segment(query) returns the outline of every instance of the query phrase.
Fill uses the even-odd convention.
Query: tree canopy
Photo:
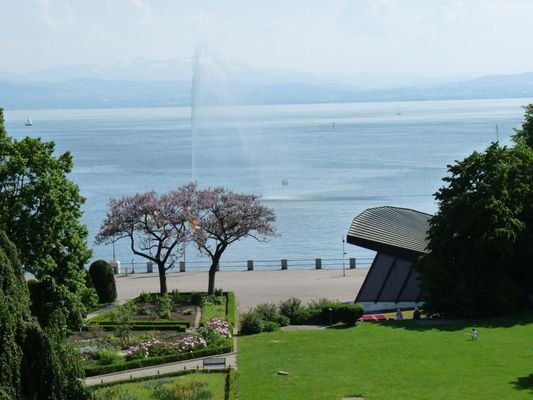
[[[159,196],[153,191],[110,200],[107,215],[96,238],[96,243],[110,243],[122,239],[129,240],[132,252],[156,264],[158,268],[160,283],[160,290],[162,294],[167,292],[166,271],[172,267],[179,252],[182,244],[190,240],[190,233],[188,222],[193,212],[196,187],[193,183],[181,187],[174,191]]]
[[[209,271],[208,294],[213,294],[215,289],[215,276],[219,262],[225,250],[233,243],[245,237],[250,237],[260,241],[265,241],[268,236],[276,235],[273,225],[275,221],[274,211],[260,203],[260,199],[257,195],[236,193],[220,186],[199,191],[197,197],[198,213],[194,225],[194,239],[200,251],[208,255],[211,259],[211,265]]]
[[[256,195],[238,194],[221,187],[212,189],[198,190],[196,183],[191,183],[159,196],[154,191],[110,200],[107,215],[96,238],[96,243],[110,243],[122,239],[128,239],[133,253],[151,261],[158,266],[161,293],[167,293],[166,271],[171,268],[186,243],[194,240],[200,250],[211,258],[208,289],[209,293],[214,293],[214,281],[216,269],[223,253],[229,245],[245,237],[252,237],[258,240],[265,240],[266,236],[274,234],[272,223],[275,219],[273,211],[262,205]]]
[[[54,309],[60,307],[68,309],[67,319],[70,326],[77,327],[87,312],[82,298],[86,289],[84,264],[89,260],[91,252],[86,243],[88,232],[86,227],[80,221],[82,214],[81,207],[84,202],[78,187],[66,176],[71,172],[73,165],[72,155],[68,152],[54,156],[55,146],[53,142],[44,142],[39,138],[25,138],[18,141],[7,135],[4,125],[3,109],[0,109],[0,228],[4,230],[18,250],[20,259],[25,270],[35,275],[38,280],[49,289],[48,298]]]
[[[528,305],[533,295],[533,251],[530,246],[533,235],[533,151],[529,144],[533,136],[533,106],[526,107],[526,120],[522,128],[512,137],[516,145],[508,147],[493,143],[483,152],[475,152],[463,160],[447,167],[449,175],[442,179],[446,183],[435,195],[439,205],[439,210],[430,222],[428,253],[418,262],[427,308],[442,314],[457,316],[483,316],[500,314]]]
[[[0,399],[18,400],[27,399],[35,400],[48,399],[61,400],[88,399],[89,395],[80,380],[83,375],[79,362],[79,356],[69,350],[65,342],[65,320],[60,311],[56,310],[47,329],[43,330],[31,316],[29,295],[24,276],[14,245],[10,242],[4,232],[0,231],[0,395]]]

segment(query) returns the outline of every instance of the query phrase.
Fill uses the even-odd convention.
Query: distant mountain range
[[[423,80],[419,82],[415,77],[390,77],[372,88],[362,82],[365,77],[345,81],[334,77],[290,73],[266,73],[259,71],[251,71],[241,66],[224,66],[224,83],[219,80],[205,81],[200,85],[202,104],[234,103],[239,104],[286,104],[309,103],[405,101],[533,97],[533,72],[513,75],[496,75],[448,82]],[[138,59],[133,64],[102,67],[86,65],[82,66],[55,68],[22,75],[0,72],[0,106],[9,109],[64,108],[158,107],[163,106],[187,106],[191,104],[192,60],[184,59],[155,62],[150,60]],[[374,83],[380,77],[374,76]]]

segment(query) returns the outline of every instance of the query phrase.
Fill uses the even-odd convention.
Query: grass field
[[[512,400],[533,398],[533,316],[529,315],[521,318],[478,321],[474,324],[479,332],[478,341],[470,341],[469,332],[474,323],[445,323],[438,321],[432,326],[410,320],[379,323],[366,323],[352,328],[278,332],[239,338],[239,374],[240,398],[248,400],[340,399],[344,397],[361,396],[366,400],[397,399],[411,400],[424,399]],[[287,376],[276,374],[279,370],[289,372]]]
[[[197,373],[176,377],[166,378],[119,384],[95,390],[95,395],[97,400],[120,400],[124,399],[133,400],[148,400],[167,399],[170,398],[162,395],[157,396],[157,387],[161,385],[165,388],[172,390],[173,393],[180,393],[181,397],[178,396],[174,398],[180,398],[193,399],[197,398],[215,400],[224,400],[224,391],[226,375],[221,373],[203,374],[205,373]],[[192,388],[196,388],[196,392],[200,393],[199,397],[192,396]],[[211,397],[205,394],[202,396],[201,392],[207,392],[211,394]],[[181,389],[177,389],[178,385]]]

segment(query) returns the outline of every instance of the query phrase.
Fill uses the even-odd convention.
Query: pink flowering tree
[[[245,237],[249,237],[259,241],[266,241],[268,236],[276,235],[274,226],[275,216],[273,210],[261,204],[259,196],[251,194],[242,194],[233,192],[222,187],[204,189],[197,192],[197,201],[198,213],[193,225],[194,239],[200,251],[211,258],[211,265],[209,271],[208,295],[214,294],[215,286],[215,276],[218,264],[225,250],[233,243]]]
[[[192,183],[180,187],[176,190],[159,196],[153,191],[110,200],[108,212],[99,232],[96,237],[96,244],[104,243],[108,244],[121,239],[129,240],[132,252],[156,264],[158,269],[161,294],[167,293],[166,271],[171,268],[176,258],[182,249],[181,245],[191,239],[191,234],[189,220],[195,213],[195,201],[196,185]]]

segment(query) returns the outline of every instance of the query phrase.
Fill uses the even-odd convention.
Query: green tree
[[[85,305],[81,300],[83,293],[86,289],[84,265],[90,258],[91,252],[86,243],[88,232],[86,227],[79,222],[82,215],[81,206],[84,201],[77,186],[66,177],[71,172],[73,163],[71,154],[67,152],[55,157],[54,152],[55,146],[53,142],[44,142],[37,138],[25,138],[19,141],[8,136],[4,126],[3,110],[0,108],[0,226],[14,243],[19,251],[20,259],[26,271],[34,274],[37,279],[51,291],[49,300],[53,303],[54,309],[61,308],[68,310],[67,319],[71,327],[77,327],[86,313]]]
[[[515,129],[515,135],[513,135],[513,140],[517,143],[522,143],[532,148],[533,148],[533,104],[530,104],[524,107],[525,110],[524,121],[522,125],[522,129]]]
[[[527,134],[514,135],[516,145],[510,148],[493,143],[483,153],[475,152],[463,160],[447,167],[449,175],[443,178],[445,185],[434,195],[439,203],[439,210],[431,220],[428,235],[430,252],[418,262],[427,308],[446,315],[461,316],[476,316],[501,314],[525,305],[533,291],[531,262],[533,255],[530,244],[533,237],[533,152],[526,142]],[[533,107],[528,106],[523,130],[516,132],[527,132]]]
[[[0,231],[0,398],[37,400],[46,399],[63,400],[88,399],[89,395],[79,380],[83,375],[77,355],[73,353],[65,342],[66,321],[61,311],[54,311],[47,329],[43,330],[30,314],[29,295],[22,268],[19,262],[14,245],[10,242],[4,232]]]

